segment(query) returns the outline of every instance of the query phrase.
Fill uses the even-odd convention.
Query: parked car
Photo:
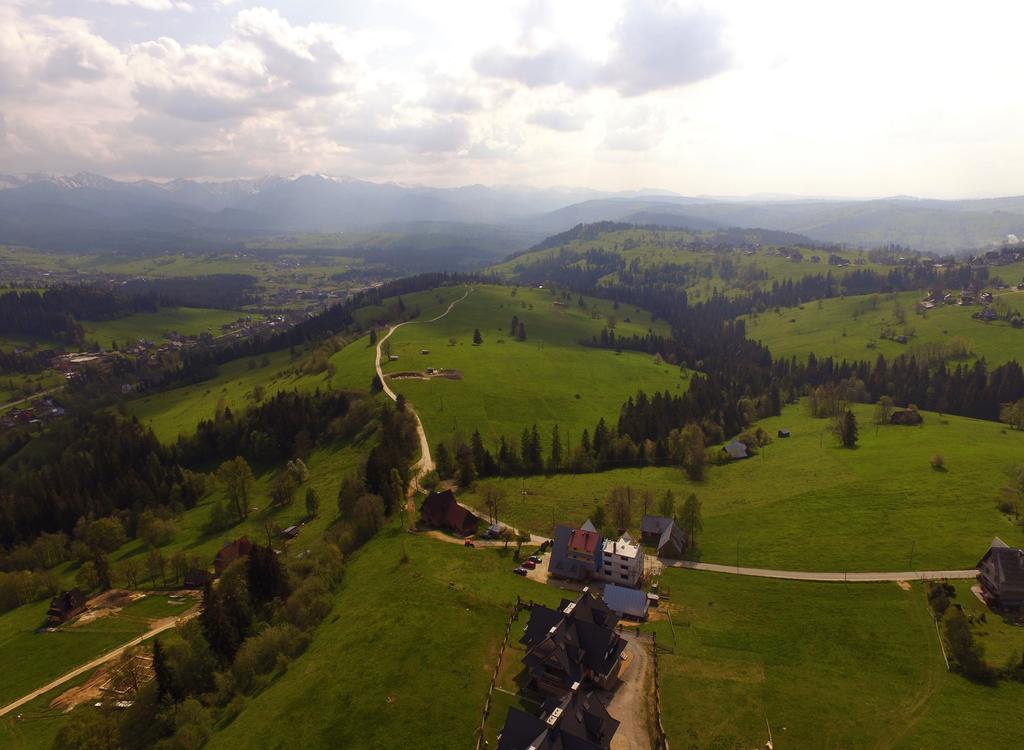
[[[528,572],[526,569],[520,566],[515,568],[512,572],[517,575],[523,576],[527,576]]]
[[[532,560],[529,559],[522,562],[521,565],[524,568],[531,570],[536,568],[536,563]]]
[[[475,547],[475,545],[473,541],[468,539],[464,541],[464,546],[469,547]]]
[[[528,560],[532,562],[536,565],[538,565],[542,563],[542,559],[539,555],[533,555],[528,558]]]

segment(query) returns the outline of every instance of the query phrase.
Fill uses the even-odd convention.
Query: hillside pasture
[[[663,574],[662,583],[670,592],[671,625],[662,606],[654,624],[643,627],[658,633],[664,719],[671,747],[761,747],[767,741],[769,724],[776,747],[869,748],[1008,747],[1024,743],[1024,732],[1019,723],[1001,723],[997,731],[988,723],[992,714],[1013,715],[1024,698],[1024,685],[1005,681],[994,688],[977,685],[956,674],[947,672],[921,583],[904,590],[895,583],[850,585],[773,580],[673,569]],[[1018,633],[1017,654],[1024,650],[1024,634]]]
[[[318,630],[309,650],[290,664],[284,676],[250,700],[234,721],[214,734],[207,748],[233,748],[257,736],[263,748],[322,747],[341,748],[472,747],[491,673],[494,668],[505,624],[517,595],[550,604],[557,603],[562,592],[511,574],[513,550],[473,549],[408,534],[391,525],[352,557],[332,610]]]
[[[139,313],[108,321],[86,321],[84,325],[86,341],[96,341],[103,349],[110,349],[114,342],[123,347],[143,339],[159,343],[165,341],[170,333],[176,333],[182,336],[196,335],[207,332],[216,337],[222,334],[221,327],[238,319],[242,314],[236,311],[200,308],[176,307],[162,309],[154,313]]]
[[[917,291],[895,294],[863,295],[810,302],[797,308],[783,308],[747,317],[747,336],[769,347],[774,358],[796,357],[804,361],[811,352],[820,359],[829,356],[837,360],[873,362],[881,353],[889,360],[903,354],[921,356],[956,339],[962,339],[971,355],[961,361],[970,364],[977,358],[985,358],[991,367],[1013,359],[1024,361],[1024,329],[1016,329],[1004,320],[985,322],[970,317],[982,309],[980,305],[940,305],[921,315],[915,314],[915,304],[924,296]],[[1005,291],[995,294],[995,304],[1019,310],[1024,306],[1024,293]],[[907,337],[907,343],[902,344],[881,335],[885,329]],[[897,308],[902,309],[903,323],[899,323]]]
[[[559,425],[564,440],[570,434],[577,442],[584,429],[591,431],[600,417],[615,422],[622,403],[637,390],[681,392],[688,386],[688,374],[667,363],[656,363],[650,354],[583,347],[579,341],[599,334],[609,316],[616,316],[616,336],[644,335],[650,328],[661,334],[668,333],[664,322],[652,322],[650,314],[627,305],[615,310],[609,300],[588,299],[586,309],[579,307],[575,297],[563,307],[548,290],[479,285],[445,317],[433,323],[417,321],[399,329],[389,341],[391,352],[400,359],[385,364],[384,373],[423,372],[429,367],[457,370],[461,378],[395,379],[389,383],[396,392],[405,395],[420,415],[432,445],[442,440],[450,442],[458,435],[466,439],[478,428],[489,446],[494,448],[501,434],[518,442],[520,432],[536,423],[547,451],[553,426]],[[527,339],[519,342],[509,330],[513,315],[524,325]],[[479,347],[472,343],[475,329],[480,330],[483,342]]]
[[[629,485],[633,490],[631,531],[636,531],[643,512],[643,492],[651,493],[652,509],[668,489],[674,493],[678,506],[691,491],[703,502],[704,529],[699,541],[699,557],[703,562],[793,570],[842,571],[895,571],[913,569],[962,569],[974,566],[996,534],[1011,544],[1024,544],[1024,533],[1014,521],[997,511],[998,492],[1007,482],[1006,470],[1024,457],[1024,435],[993,422],[927,413],[922,427],[872,426],[873,406],[854,407],[861,428],[858,449],[841,449],[828,431],[828,420],[809,417],[802,405],[791,405],[779,416],[760,423],[773,438],[779,428],[790,428],[792,438],[776,439],[755,457],[710,468],[705,482],[693,483],[677,468],[620,469],[596,474],[544,476],[490,480],[506,490],[503,521],[548,535],[554,524],[579,524],[592,513],[596,501],[603,501],[615,486]],[[472,507],[484,508],[483,498],[471,491],[460,496]],[[929,461],[936,452],[944,455],[946,470],[934,470]]]

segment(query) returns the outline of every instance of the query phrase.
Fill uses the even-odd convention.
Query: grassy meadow
[[[895,583],[850,585],[772,580],[672,569],[661,577],[670,592],[671,625],[662,609],[658,620],[642,629],[657,631],[659,645],[666,649],[660,656],[664,720],[672,748],[747,748],[763,746],[767,739],[766,718],[777,748],[884,748],[1009,747],[1024,743],[1024,731],[1019,722],[1000,722],[998,732],[991,732],[992,715],[1015,716],[1024,697],[1024,684],[1003,682],[994,688],[980,686],[946,670],[921,583],[904,590]],[[1024,649],[1024,632],[1017,629],[1017,655]]]
[[[880,353],[890,359],[904,353],[912,354],[928,345],[945,344],[958,337],[966,340],[975,357],[984,357],[991,366],[1013,359],[1024,360],[1024,330],[1015,329],[1004,321],[985,322],[972,319],[971,315],[981,310],[981,306],[943,305],[930,310],[923,316],[915,313],[915,303],[923,297],[918,291],[827,299],[792,308],[764,312],[747,318],[747,336],[769,347],[774,358],[805,357],[812,352],[819,358],[830,356],[836,359],[873,361]],[[1024,293],[1006,291],[995,295],[996,302],[1019,310],[1024,304]],[[905,345],[880,337],[881,332],[888,328],[909,338]],[[896,324],[897,304],[904,310],[905,324]]]
[[[782,256],[768,253],[763,249],[754,255],[739,251],[700,252],[694,248],[699,241],[715,235],[684,229],[648,229],[632,228],[601,233],[595,238],[572,240],[556,247],[526,253],[492,267],[495,272],[510,278],[532,265],[553,259],[563,252],[582,254],[594,248],[620,255],[628,266],[636,262],[641,269],[658,268],[665,265],[690,265],[694,274],[685,288],[692,302],[709,298],[715,292],[734,294],[755,288],[768,288],[774,280],[799,279],[809,275],[831,273],[838,278],[858,268],[885,272],[886,267],[869,262],[859,266],[831,267],[826,264],[828,252],[800,247],[804,261],[796,262]],[[855,251],[838,251],[837,255],[853,261],[863,254]],[[723,277],[720,262],[724,257],[730,261],[732,272]],[[604,283],[618,282],[618,273],[611,273],[600,280]],[[814,263],[809,260],[812,255],[818,255],[824,262]],[[586,261],[580,260],[574,265],[585,266]]]
[[[445,317],[432,323],[418,321],[398,329],[388,342],[399,361],[385,363],[385,373],[426,370],[427,366],[459,370],[462,379],[391,380],[391,388],[407,397],[420,415],[432,445],[459,435],[467,439],[476,428],[491,445],[502,435],[517,440],[522,429],[536,423],[546,444],[556,423],[563,434],[578,440],[584,428],[592,431],[600,416],[614,421],[623,402],[638,390],[680,392],[689,382],[676,366],[655,363],[650,355],[583,347],[578,342],[598,334],[613,314],[617,320],[616,335],[645,334],[650,328],[666,334],[665,323],[651,321],[650,313],[624,306],[616,311],[608,300],[589,299],[585,310],[573,301],[566,306],[554,306],[555,297],[547,290],[479,285]],[[524,323],[527,341],[518,341],[508,333],[513,315]],[[474,329],[480,329],[483,345],[473,346]]]
[[[634,489],[633,531],[643,514],[642,493],[649,490],[655,501],[670,488],[679,502],[692,491],[702,500],[704,525],[699,554],[703,562],[796,570],[867,571],[968,568],[975,564],[996,534],[1010,544],[1024,544],[1024,532],[995,508],[999,490],[1008,482],[1004,471],[1024,458],[1024,435],[996,423],[927,413],[922,427],[875,426],[871,423],[873,407],[861,404],[854,408],[860,425],[860,443],[856,450],[839,449],[826,421],[808,416],[802,405],[791,405],[779,416],[760,423],[772,436],[783,426],[792,430],[791,439],[775,439],[757,457],[710,468],[704,482],[695,485],[677,468],[624,469],[594,474],[488,480],[506,488],[504,520],[539,533],[549,533],[554,523],[580,524],[614,486],[627,485]],[[944,454],[946,471],[933,470],[929,460],[934,453]],[[485,507],[474,491],[459,495],[472,507]]]
[[[4,706],[70,670],[144,633],[154,620],[183,613],[191,606],[192,600],[176,604],[161,595],[153,595],[131,603],[115,613],[78,626],[73,623],[50,632],[36,630],[45,624],[49,600],[25,605],[0,616],[0,661],[4,666],[5,679],[0,682],[0,706]]]
[[[551,604],[559,600],[561,591],[512,575],[512,551],[465,547],[403,533],[391,525],[352,557],[330,614],[320,626],[308,651],[290,664],[288,671],[266,690],[252,698],[233,722],[216,733],[207,746],[212,750],[235,747],[258,736],[261,748],[325,747],[340,748],[471,747],[507,617],[516,594]],[[409,562],[400,561],[404,551]]]
[[[84,321],[86,341],[97,341],[103,349],[110,349],[113,341],[122,347],[143,339],[159,343],[167,339],[167,334],[193,335],[208,332],[216,337],[222,335],[221,326],[237,320],[242,313],[230,310],[179,307],[175,308],[163,308],[154,313],[139,313],[108,321]]]

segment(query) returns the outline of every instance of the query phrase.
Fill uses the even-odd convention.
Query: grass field
[[[1002,682],[996,689],[975,685],[955,674],[947,673],[921,584],[904,591],[895,584],[828,584],[757,579],[693,571],[668,570],[661,581],[670,587],[672,626],[664,619],[643,628],[657,631],[659,645],[675,650],[660,656],[663,704],[667,732],[672,748],[749,748],[762,746],[768,738],[765,721],[769,720],[776,748],[887,748],[1010,747],[1024,743],[1024,729],[1019,722],[1000,722],[997,730],[990,724],[992,715],[1015,716],[1024,697],[1024,684]],[[1018,633],[1018,654],[1024,647],[1024,631]]]
[[[935,307],[923,317],[914,313],[914,305],[922,296],[918,291],[892,295],[871,295],[828,299],[794,308],[784,308],[777,312],[770,311],[748,318],[747,333],[749,338],[760,341],[769,347],[774,358],[797,357],[803,359],[812,352],[819,358],[830,356],[837,359],[874,361],[879,353],[890,359],[904,353],[913,353],[928,344],[944,344],[955,337],[967,339],[976,357],[984,357],[991,366],[1011,359],[1024,360],[1024,330],[1015,329],[1004,321],[981,322],[970,317],[982,308],[976,305],[963,307],[956,305]],[[1024,293],[1004,292],[994,298],[1017,310],[1024,304]],[[881,330],[891,326],[898,334],[908,334],[907,345],[880,338]],[[905,324],[896,325],[896,302],[905,310]],[[868,310],[872,297],[877,301],[877,307]]]
[[[614,422],[624,401],[639,390],[681,392],[689,383],[676,366],[655,363],[650,355],[582,347],[578,342],[601,332],[608,315],[617,317],[616,335],[644,334],[652,327],[659,333],[668,332],[664,322],[651,323],[650,314],[628,306],[615,311],[610,301],[590,299],[586,311],[574,303],[558,308],[548,290],[520,288],[513,297],[511,287],[478,286],[444,318],[432,323],[416,322],[399,329],[388,342],[399,361],[385,363],[384,372],[421,371],[428,367],[456,369],[463,379],[392,380],[392,389],[406,396],[419,413],[432,444],[459,435],[467,439],[476,428],[491,445],[502,435],[517,440],[522,429],[536,423],[547,447],[553,425],[559,424],[564,439],[568,434],[578,441],[584,428],[592,431],[600,416]],[[508,333],[513,315],[525,324],[527,340],[520,342]],[[474,329],[480,329],[484,344],[473,346]]]
[[[0,747],[12,750],[51,750],[56,736],[69,717],[60,707],[50,708],[49,704],[64,692],[87,681],[96,672],[90,671],[23,705],[17,711],[0,718]]]
[[[580,523],[592,512],[595,498],[603,500],[614,486],[629,485],[634,489],[633,529],[643,513],[641,494],[646,489],[657,499],[669,488],[679,501],[692,491],[703,503],[704,531],[699,544],[703,562],[797,570],[850,571],[969,568],[980,558],[995,534],[1011,544],[1024,544],[1024,532],[996,510],[997,493],[1007,482],[1004,470],[1024,457],[1024,434],[1006,430],[998,423],[926,413],[923,428],[890,426],[874,429],[871,406],[856,406],[861,438],[857,450],[840,449],[827,431],[828,421],[808,417],[802,406],[794,405],[761,424],[773,436],[781,426],[792,429],[791,439],[776,439],[758,457],[710,469],[703,484],[690,483],[679,469],[625,469],[596,474],[494,480],[506,489],[504,521],[546,534],[554,523]],[[944,454],[947,471],[932,470],[929,460],[936,451]],[[475,508],[485,505],[474,492],[460,495]]]
[[[97,341],[105,349],[111,348],[112,342],[117,342],[120,347],[144,339],[159,343],[166,339],[168,333],[177,333],[184,336],[208,332],[215,336],[221,335],[221,326],[236,320],[242,315],[238,311],[180,307],[176,308],[164,308],[155,313],[140,313],[109,321],[88,321],[84,323],[86,341]]]
[[[701,233],[683,229],[646,229],[633,228],[602,233],[594,238],[572,240],[560,246],[526,253],[492,267],[498,273],[511,278],[535,263],[551,260],[563,252],[582,254],[592,249],[619,254],[628,265],[636,262],[641,269],[658,268],[667,265],[689,265],[693,274],[685,288],[692,302],[707,299],[715,291],[732,295],[745,290],[770,287],[773,281],[802,278],[809,275],[833,273],[838,278],[859,268],[885,272],[888,268],[867,261],[861,266],[831,267],[824,263],[812,263],[809,258],[814,254],[826,259],[829,253],[807,248],[800,248],[805,258],[803,262],[794,262],[780,255],[769,255],[764,249],[752,256],[740,251],[699,252],[695,248],[697,242],[710,238],[715,243],[714,233]],[[733,271],[724,279],[720,262],[729,259]],[[838,255],[852,261],[862,254],[857,252],[839,251]],[[618,274],[609,274],[600,280],[604,283],[616,283]],[[586,261],[579,260],[573,265],[584,266]]]
[[[560,591],[512,575],[511,550],[472,549],[405,534],[390,526],[352,558],[331,612],[318,630],[310,649],[291,664],[286,674],[251,701],[234,722],[211,738],[208,748],[233,748],[258,736],[261,748],[325,747],[338,748],[446,748],[471,747],[507,617],[516,594],[550,603],[558,602]],[[410,561],[399,561],[404,549]]]
[[[0,616],[0,661],[4,666],[4,680],[0,681],[0,706],[6,705],[68,671],[136,637],[150,628],[150,621],[182,613],[189,605],[172,603],[164,596],[155,595],[132,603],[116,613],[79,626],[64,626],[53,632],[36,632],[37,628],[45,624],[48,601],[25,605]]]
[[[34,393],[47,390],[62,384],[65,379],[57,372],[48,370],[35,374],[9,374],[0,376],[0,410],[2,405],[10,401],[15,401],[30,396]]]

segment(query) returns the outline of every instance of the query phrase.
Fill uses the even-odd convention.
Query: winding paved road
[[[381,365],[381,348],[383,344],[399,328],[408,324],[418,322],[431,323],[447,316],[458,303],[465,299],[473,288],[468,288],[464,295],[451,303],[443,313],[427,321],[412,320],[390,326],[388,332],[377,341],[375,364],[376,372],[385,394],[393,401],[397,401],[397,396],[385,380]],[[430,448],[422,422],[415,409],[408,405],[416,421],[420,445],[421,458],[414,466],[416,473],[412,482],[412,487],[418,487],[420,479],[434,469],[435,465],[431,455]]]

